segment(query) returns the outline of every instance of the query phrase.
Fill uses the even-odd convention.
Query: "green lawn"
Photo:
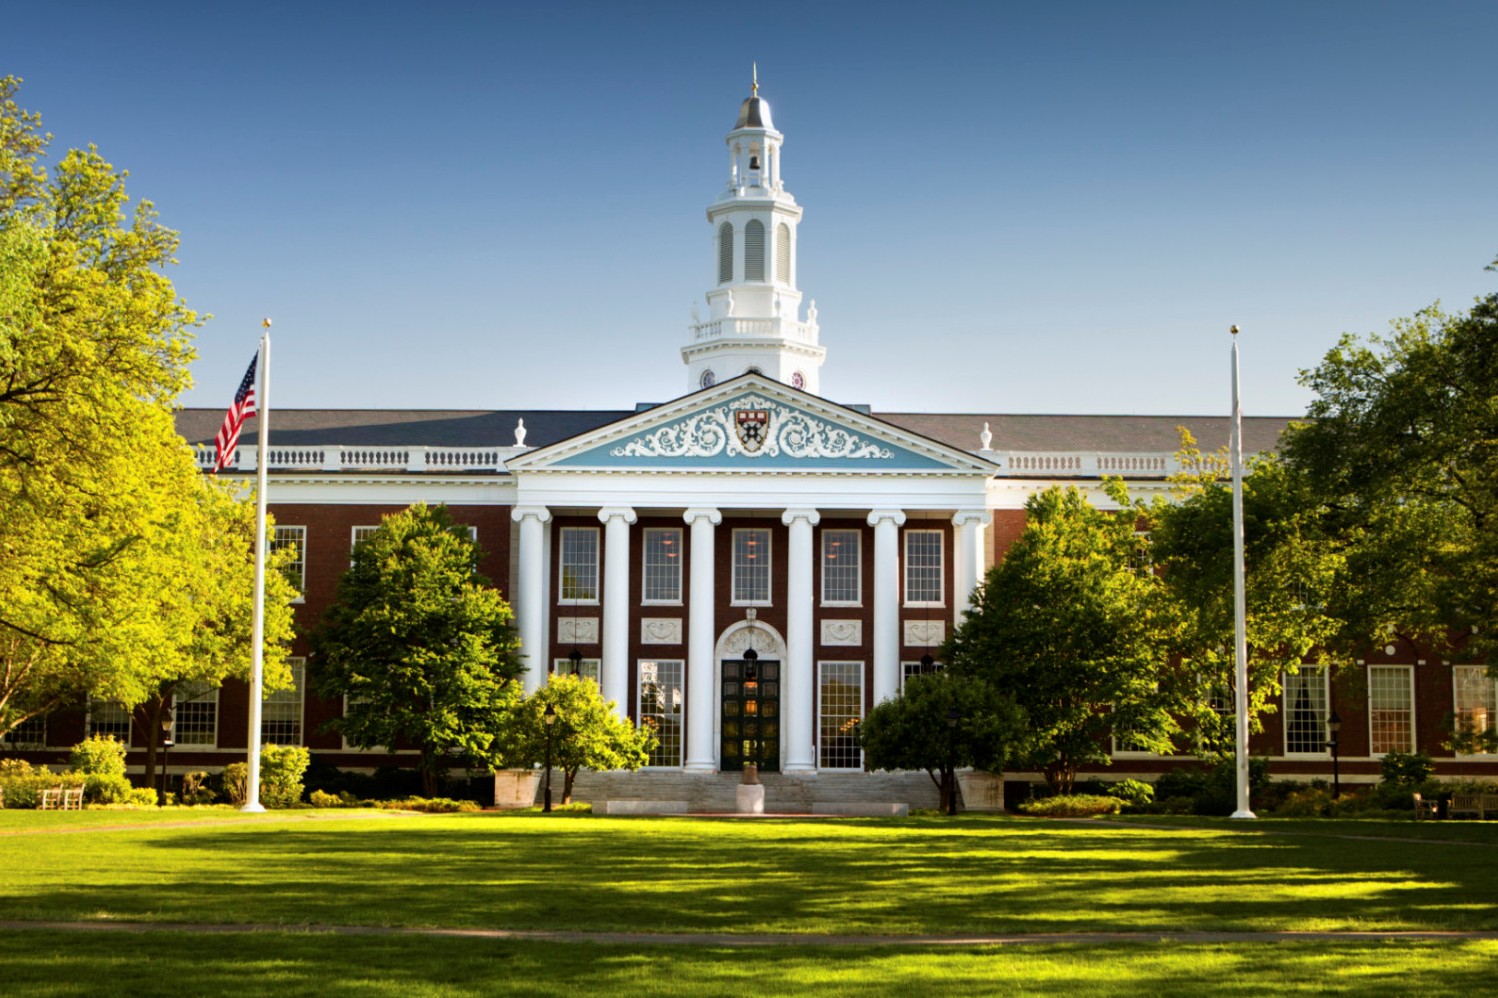
[[[1498,822],[1167,821],[1114,825],[972,815],[901,820],[748,821],[521,814],[405,815],[301,811],[246,818],[234,812],[0,812],[0,920],[378,926],[854,935],[1309,930],[1498,930]],[[861,946],[651,947],[438,937],[260,933],[207,936],[172,932],[133,936],[36,929],[0,934],[0,993],[224,993],[241,972],[255,974],[253,993],[511,993],[804,994],[944,993],[1194,994],[1198,993],[1471,994],[1490,989],[1498,942],[1476,940],[1009,946],[918,949]]]

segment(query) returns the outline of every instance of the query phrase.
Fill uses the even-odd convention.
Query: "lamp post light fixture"
[[[1327,745],[1331,752],[1333,765],[1333,799],[1339,799],[1340,795],[1339,770],[1339,734],[1342,722],[1334,709],[1328,717],[1326,723],[1329,737]]]
[[[162,766],[161,783],[158,795],[158,806],[165,807],[168,782],[167,769],[167,762],[169,750],[173,743],[174,718],[172,708],[164,708],[160,716],[160,721],[162,753]]]
[[[553,743],[554,732],[557,715],[554,704],[547,703],[543,715],[543,719],[546,735],[546,748],[543,813],[550,813],[552,809],[552,791]]]
[[[947,798],[947,812],[949,816],[955,816],[957,812],[956,800],[957,788],[955,773],[955,762],[956,758],[955,743],[956,731],[960,716],[960,712],[953,706],[948,708],[946,715],[946,722],[949,734],[947,768],[948,775]]]

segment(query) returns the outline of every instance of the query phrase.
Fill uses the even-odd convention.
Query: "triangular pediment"
[[[507,465],[512,471],[701,472],[803,472],[808,473],[990,475],[996,470],[990,462],[759,375],[751,373],[573,438],[512,459]]]

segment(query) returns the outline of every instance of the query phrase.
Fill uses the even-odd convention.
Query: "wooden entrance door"
[[[756,763],[762,772],[779,771],[779,661],[726,660],[722,662],[720,765],[722,771],[741,771],[746,763]]]

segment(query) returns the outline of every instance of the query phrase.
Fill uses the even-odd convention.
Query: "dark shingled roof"
[[[528,447],[544,447],[636,414],[636,410],[368,410],[276,409],[271,424],[271,443],[280,446],[311,446],[337,444],[355,446],[512,446],[517,421],[524,418]],[[1189,428],[1205,452],[1228,444],[1231,423],[1227,416],[1049,415],[906,413],[874,413],[874,417],[964,451],[978,451],[985,422],[993,434],[993,451],[1081,451],[1170,453],[1179,449],[1178,426]],[[186,408],[177,412],[176,427],[189,443],[212,443],[224,416],[223,409]],[[1247,452],[1272,450],[1291,417],[1244,417],[1244,447]],[[254,416],[245,422],[240,443],[253,443],[258,427]]]
[[[1180,448],[1179,426],[1190,430],[1203,451],[1211,452],[1229,443],[1232,422],[1228,416],[1117,415],[1026,415],[1004,414],[982,415],[927,413],[875,413],[875,417],[962,450],[978,450],[985,422],[993,435],[991,446],[994,451],[1095,451],[1121,453],[1172,453]],[[1298,417],[1243,417],[1244,450],[1249,453],[1273,450],[1287,425]]]

